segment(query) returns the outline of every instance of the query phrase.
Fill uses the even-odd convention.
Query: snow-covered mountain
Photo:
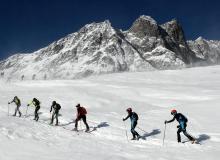
[[[220,62],[220,41],[208,40],[204,39],[201,37],[200,37],[194,41],[188,41],[188,44],[192,51],[194,51],[196,54],[196,56],[206,61],[210,64],[219,64]]]
[[[194,48],[193,42],[187,43],[185,38],[183,29],[177,20],[173,20],[164,24],[160,25],[153,19],[148,16],[140,16],[127,31],[118,30],[112,27],[110,22],[106,21],[99,23],[92,23],[85,26],[78,31],[50,44],[50,45],[33,53],[25,54],[17,54],[5,60],[0,62],[0,70],[6,77],[20,79],[23,75],[23,78],[28,79],[36,75],[37,79],[49,78],[50,79],[70,79],[86,77],[90,75],[106,73],[129,71],[145,71],[159,69],[172,69],[181,68],[189,66],[193,66],[196,62],[203,62],[204,58],[199,55],[196,51],[194,53],[190,48]],[[218,60],[215,61],[217,64]],[[213,59],[216,59],[212,56]]]

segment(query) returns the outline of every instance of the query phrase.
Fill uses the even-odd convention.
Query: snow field
[[[154,72],[127,73],[109,74],[101,76],[94,76],[87,79],[69,81],[30,81],[5,83],[4,80],[0,81],[0,159],[9,160],[33,160],[37,159],[44,160],[84,160],[88,159],[95,160],[111,159],[118,160],[147,160],[215,160],[219,159],[220,141],[219,111],[220,97],[220,66],[213,66],[211,67],[203,67],[180,70],[173,70]],[[197,138],[202,145],[189,143],[179,144],[176,141],[177,122],[172,123],[167,125],[165,145],[162,147],[162,142],[164,127],[164,120],[168,120],[172,118],[169,111],[174,108],[186,115],[189,121],[187,129],[189,133]],[[33,119],[34,108],[29,108],[27,118],[22,118],[7,116],[7,103],[16,95],[21,99],[22,103],[21,112],[25,113],[27,103],[34,97],[38,98],[41,102],[40,119],[38,124]],[[137,131],[146,139],[138,141],[127,141],[125,128],[122,119],[126,114],[125,109],[131,106],[139,115],[139,121]],[[80,103],[87,108],[88,112],[87,120],[91,127],[97,127],[97,130],[90,133],[78,132],[69,131],[74,127],[74,123],[70,123],[75,117],[76,113],[75,104]],[[56,127],[48,125],[50,118],[49,108],[54,99],[61,104],[60,126]],[[125,123],[129,139],[131,138],[130,129],[130,122],[128,119]],[[13,114],[15,105],[10,105],[10,114]],[[84,129],[84,125],[82,121],[79,125],[79,129]],[[182,135],[182,141],[187,139]]]

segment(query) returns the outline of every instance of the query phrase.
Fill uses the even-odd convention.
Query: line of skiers
[[[82,106],[79,104],[76,105],[77,111],[77,115],[75,121],[75,126],[74,130],[77,131],[78,131],[78,121],[80,121],[82,119],[86,127],[86,132],[90,131],[89,130],[89,126],[86,119],[87,110]],[[50,113],[52,112],[51,120],[50,124],[52,125],[54,121],[55,118],[56,120],[56,121],[55,125],[58,126],[59,122],[58,118],[59,116],[59,112],[62,106],[55,101],[53,101],[51,106],[50,109]],[[34,120],[37,121],[39,120],[39,113],[38,113],[40,109],[40,102],[37,98],[33,98],[33,99],[27,106],[27,107],[31,106],[35,107],[34,116]],[[16,106],[15,110],[15,114],[14,112],[13,116],[16,116],[17,112],[19,113],[19,117],[21,117],[22,114],[20,110],[21,102],[20,100],[16,95],[11,102],[8,102],[8,104],[15,103]],[[27,112],[28,108],[27,108],[26,113],[27,115]]]
[[[173,117],[170,121],[165,120],[165,125],[168,123],[170,123],[176,120],[180,124],[176,127],[178,128],[177,133],[177,141],[180,142],[181,142],[181,138],[180,133],[183,132],[183,133],[190,141],[195,142],[195,138],[194,138],[189,134],[188,134],[186,130],[188,119],[182,114],[177,112],[177,110],[173,109],[172,111],[171,109],[171,114]],[[125,121],[129,118],[130,118],[131,124],[131,131],[130,129],[132,136],[133,136],[131,140],[138,140],[142,137],[140,135],[135,129],[138,123],[138,118],[139,120],[138,114],[132,111],[132,108],[129,108],[126,110],[128,115],[124,118],[121,120]],[[89,130],[89,126],[86,118],[87,110],[79,104],[76,105],[77,113],[75,121],[75,128],[72,130],[78,131],[78,122],[82,119],[86,127],[86,132],[90,131]],[[59,112],[61,108],[60,104],[59,104],[55,101],[53,101],[50,109],[50,113],[53,111],[50,124],[54,124],[53,123],[55,117],[56,121],[55,125],[58,125],[59,123],[58,119],[59,115]],[[34,116],[35,114],[34,120],[38,121],[39,120],[39,116],[38,112],[40,109],[40,102],[38,99],[34,98],[33,99],[27,106],[33,105],[35,108]],[[10,102],[8,102],[8,104],[15,103],[16,105],[15,112],[12,116],[16,116],[17,112],[19,113],[19,117],[21,117],[22,114],[19,109],[21,105],[21,101],[20,100],[16,95],[13,100]]]

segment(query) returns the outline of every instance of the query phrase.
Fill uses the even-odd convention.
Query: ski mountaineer
[[[51,122],[50,124],[52,125],[54,120],[54,116],[56,119],[56,124],[55,124],[57,127],[58,123],[58,119],[59,111],[61,108],[60,104],[59,104],[55,101],[53,101],[52,104],[50,111],[50,114],[53,110]]]
[[[39,119],[38,111],[40,110],[40,101],[38,99],[34,98],[33,98],[32,102],[27,105],[28,106],[29,106],[33,105],[35,108],[35,116],[34,120],[38,121]]]
[[[78,131],[77,126],[78,128],[78,121],[80,121],[82,119],[86,127],[85,133],[86,132],[90,131],[89,130],[89,127],[87,123],[86,116],[87,112],[85,108],[81,106],[79,105],[81,104],[77,104],[76,106],[77,110],[77,117],[75,121],[75,126],[74,130],[77,131]]]
[[[129,117],[131,121],[131,132],[133,136],[134,137],[130,140],[139,140],[141,137],[135,130],[136,125],[137,127],[138,117],[137,113],[133,112],[132,113],[132,108],[129,108],[126,110],[128,114],[126,118],[123,118],[123,121],[127,120]]]
[[[19,117],[21,117],[22,114],[19,109],[21,105],[20,99],[16,96],[15,96],[13,100],[10,102],[8,102],[8,104],[15,103],[16,104],[15,113],[14,112],[13,116],[16,116],[17,112],[19,113]]]
[[[171,115],[173,115],[173,119],[172,119],[168,121],[166,119],[165,124],[173,122],[176,119],[179,123],[180,124],[176,127],[178,128],[177,133],[177,140],[179,144],[181,142],[181,138],[180,134],[182,131],[184,135],[193,143],[195,142],[195,139],[187,133],[186,129],[188,120],[187,119],[183,114],[179,113],[176,112],[178,111],[174,109],[172,110],[171,111]]]

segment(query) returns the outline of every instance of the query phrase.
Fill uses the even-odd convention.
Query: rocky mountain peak
[[[143,15],[142,15],[137,19],[141,19],[149,22],[152,24],[157,25],[156,19],[155,21],[151,16]]]
[[[206,44],[207,42],[204,38],[200,36],[201,37],[198,37],[195,41],[195,43],[200,44]]]
[[[199,37],[194,41],[203,41],[204,40],[203,37],[199,36],[201,37]]]
[[[144,36],[153,37],[157,37],[159,34],[157,22],[152,18],[149,16],[145,16],[143,15],[141,16],[134,22],[132,26],[129,30],[129,32],[134,33],[137,37],[142,38],[146,37]]]
[[[167,30],[166,31],[173,40],[174,41],[179,43],[185,46],[186,44],[187,46],[185,37],[184,32],[181,25],[178,21],[179,20],[174,19],[172,20],[162,25],[161,25],[163,29]]]
[[[201,37],[199,37],[194,41],[188,41],[188,44],[191,50],[195,52],[196,56],[202,59],[208,64],[219,64],[220,62],[220,43],[219,41],[207,40]]]

